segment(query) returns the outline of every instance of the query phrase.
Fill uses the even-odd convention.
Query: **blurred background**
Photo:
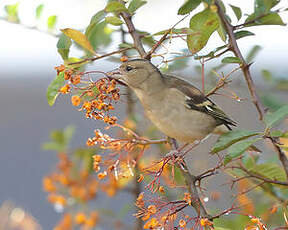
[[[68,97],[63,96],[57,99],[56,103],[52,108],[47,104],[46,97],[47,86],[56,75],[54,68],[63,62],[57,51],[56,45],[58,38],[54,36],[62,28],[82,29],[88,25],[92,16],[99,10],[105,7],[106,1],[82,0],[27,0],[19,1],[19,13],[20,24],[7,22],[6,18],[5,5],[14,4],[18,1],[0,0],[0,26],[1,30],[0,43],[0,168],[0,230],[7,218],[14,218],[16,222],[23,219],[24,213],[31,213],[26,216],[28,229],[52,229],[59,218],[59,213],[46,201],[46,194],[42,189],[42,178],[53,169],[57,158],[56,153],[41,150],[41,145],[49,139],[49,132],[53,129],[63,128],[72,123],[76,128],[76,133],[73,138],[71,146],[83,146],[96,128],[102,127],[102,124],[87,119],[72,106]],[[239,40],[240,47],[246,55],[256,44],[262,47],[252,65],[252,73],[261,94],[268,103],[272,100],[287,102],[288,98],[287,88],[288,70],[288,47],[287,43],[288,33],[288,26],[264,26],[250,29],[257,35]],[[176,16],[179,4],[172,0],[150,0],[135,16],[134,21],[137,28],[153,33],[170,27],[182,17]],[[256,115],[256,111],[249,101],[244,101],[241,107],[227,98],[214,97],[218,104],[224,107],[225,111],[244,128],[259,128],[261,124],[256,124],[249,118]],[[200,87],[200,76],[195,67],[199,66],[199,62],[191,58],[185,68],[174,71],[195,84]],[[228,0],[224,1],[238,6],[245,12],[250,14],[253,10],[253,0]],[[120,64],[104,60],[89,65],[89,69],[95,69],[105,71],[113,69]],[[237,80],[233,85],[235,91],[241,97],[249,99],[249,95],[243,83]],[[49,34],[46,24],[47,18],[52,15],[57,15],[56,27]],[[221,43],[220,38],[211,39],[201,54]],[[40,19],[35,20],[35,9],[40,3],[44,4],[43,12]],[[273,79],[263,81],[263,69],[268,70],[273,74]],[[200,151],[208,150],[215,138],[211,138]],[[81,52],[75,46],[71,52],[72,56],[79,56]],[[210,163],[203,160],[208,155],[196,163],[197,167]],[[281,15],[284,22],[288,22],[288,15],[287,11]],[[117,43],[116,39],[107,49],[115,50]],[[118,104],[120,111],[125,111],[125,102]],[[288,7],[288,1],[283,0],[282,7]],[[109,201],[103,199],[102,204],[107,205]],[[121,199],[115,203],[120,205]],[[234,76],[241,78],[239,73]],[[183,24],[188,23],[187,19]],[[157,59],[153,61],[157,64]]]

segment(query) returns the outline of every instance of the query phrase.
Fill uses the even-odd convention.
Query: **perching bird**
[[[128,86],[133,90],[140,100],[149,119],[155,124],[157,128],[169,137],[185,143],[191,143],[197,140],[201,140],[211,133],[217,133],[222,130],[229,131],[230,125],[235,126],[236,123],[230,119],[227,115],[199,90],[190,83],[175,76],[163,74],[149,61],[145,59],[135,59],[124,63],[117,69],[107,73],[108,76]]]

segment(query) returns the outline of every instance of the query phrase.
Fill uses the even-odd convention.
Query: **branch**
[[[104,54],[105,55],[95,57],[93,58],[87,58],[77,62],[69,63],[68,65],[80,64],[86,62],[90,62],[100,59],[116,54],[125,52],[126,51],[132,49],[134,49],[134,47],[127,47],[129,48],[124,48],[119,50]]]
[[[249,69],[249,64],[247,64],[238,46],[234,33],[234,28],[227,19],[226,16],[219,3],[219,0],[215,0],[215,5],[217,6],[218,10],[218,14],[221,20],[221,21],[225,28],[229,38],[229,45],[231,49],[235,56],[239,58],[241,61],[241,68],[242,70],[249,89],[252,100],[254,104],[255,105],[259,115],[259,119],[262,120],[263,118],[263,105],[262,105],[256,92],[255,86]]]
[[[241,166],[233,166],[233,168],[235,168],[239,169],[243,171],[251,177],[254,178],[256,178],[263,181],[264,182],[272,184],[276,184],[286,186],[288,186],[288,182],[280,181],[276,180],[272,180],[261,175],[257,173],[252,172],[248,170],[243,166],[239,165]]]
[[[208,97],[215,93],[221,88],[225,86],[225,85],[230,82],[226,81],[232,74],[238,70],[239,70],[240,67],[239,67],[235,69],[234,69],[228,74],[225,76],[221,78],[220,79],[217,83],[215,87],[210,90],[206,95]]]
[[[188,192],[191,194],[191,204],[197,212],[198,216],[210,219],[211,217],[207,212],[202,202],[201,201],[197,190],[196,183],[199,178],[191,174],[190,173],[185,162],[184,166],[182,163],[179,167],[179,168],[181,171],[183,176],[184,176],[187,187]]]
[[[234,26],[233,27],[234,30],[243,28],[244,27],[257,22],[258,20],[270,14],[268,13],[264,14],[263,14],[256,17],[255,18],[248,21],[244,23]],[[273,11],[276,13],[280,12],[279,11],[278,9],[277,11]]]
[[[144,58],[147,54],[143,46],[143,44],[141,40],[141,36],[140,35],[135,28],[135,27],[132,21],[132,17],[128,12],[124,12],[124,11],[120,13],[121,16],[125,22],[128,29],[128,31],[132,37],[134,42],[134,45],[141,57]],[[125,4],[122,0],[118,0],[120,3]]]
[[[189,14],[188,14],[176,23],[169,29],[168,29],[158,42],[155,44],[147,54],[145,57],[145,58],[150,60],[151,58],[151,56],[156,50],[166,39],[169,33],[181,22],[189,16]]]

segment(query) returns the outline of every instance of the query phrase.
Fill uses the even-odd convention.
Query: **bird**
[[[161,73],[160,70],[147,59],[135,59],[122,63],[120,67],[116,69],[106,73],[109,78],[114,79],[121,84],[127,86],[134,91],[141,103],[147,116],[158,129],[167,136],[181,142],[188,143],[192,143],[203,140],[211,133],[224,133],[230,131],[232,126],[236,126],[236,122],[231,119],[214,103],[197,88],[187,81],[177,76]]]

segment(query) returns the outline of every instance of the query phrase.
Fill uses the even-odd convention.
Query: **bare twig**
[[[257,173],[247,170],[244,166],[240,164],[239,166],[232,166],[232,168],[236,168],[241,170],[250,176],[250,177],[259,179],[260,180],[264,182],[272,184],[276,184],[286,186],[288,186],[288,182],[281,181],[277,180],[272,180]]]
[[[234,69],[229,73],[225,76],[221,78],[220,79],[217,83],[215,87],[209,91],[206,95],[207,97],[211,96],[211,95],[216,93],[219,89],[223,87],[228,83],[227,79],[235,72],[241,68],[239,67],[235,69]]]
[[[90,62],[100,59],[107,57],[108,57],[115,54],[122,53],[131,49],[134,49],[134,47],[127,47],[129,48],[125,48],[118,50],[108,53],[104,54],[103,55],[91,58],[87,58],[77,62],[70,63],[67,65],[72,65],[79,64],[87,62]]]
[[[147,54],[145,57],[145,59],[149,59],[150,61],[151,57],[151,56],[156,50],[166,39],[169,33],[171,33],[172,30],[181,22],[189,16],[190,15],[187,15],[184,17],[176,23],[168,30],[165,33],[160,39],[151,49]]]

